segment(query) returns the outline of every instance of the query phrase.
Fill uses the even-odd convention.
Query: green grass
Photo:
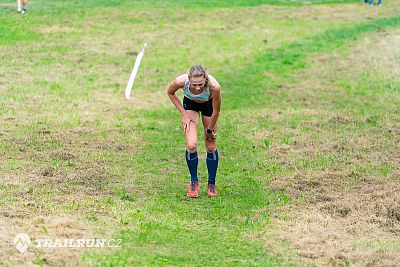
[[[47,10],[51,8],[57,8],[57,12],[68,12],[69,9],[84,8],[148,8],[152,9],[157,8],[169,8],[173,7],[194,8],[224,8],[247,7],[266,5],[293,6],[316,4],[331,4],[354,3],[358,1],[350,0],[313,0],[309,1],[293,0],[280,0],[276,1],[268,0],[236,0],[232,1],[220,0],[203,1],[199,0],[195,1],[177,0],[158,0],[150,2],[143,0],[136,0],[132,1],[126,0],[103,0],[99,1],[89,0],[84,2],[71,0],[69,1],[55,1],[44,0],[32,2],[33,3],[43,5],[42,9]],[[8,1],[1,0],[0,3]]]
[[[122,249],[86,252],[82,260],[97,266],[168,265],[257,266],[304,265],[290,248],[272,248],[265,245],[264,229],[275,227],[272,216],[294,200],[283,190],[272,190],[267,186],[275,176],[312,175],[316,173],[339,171],[352,173],[346,184],[350,189],[360,183],[359,177],[375,176],[384,181],[393,181],[397,173],[396,160],[380,161],[384,152],[395,153],[397,136],[386,131],[398,123],[400,98],[398,77],[346,65],[344,70],[322,63],[316,67],[315,59],[322,55],[347,60],[352,49],[368,37],[397,30],[400,25],[397,5],[390,3],[386,13],[368,13],[368,19],[362,14],[353,14],[351,8],[356,1],[144,1],[31,1],[27,16],[18,16],[6,1],[0,0],[0,119],[0,176],[7,178],[0,182],[0,209],[29,209],[31,203],[47,214],[67,213],[84,220],[89,227],[99,227],[101,234],[124,240]],[[219,121],[218,148],[220,155],[218,174],[219,197],[206,198],[206,172],[203,144],[199,141],[201,198],[189,201],[185,195],[189,176],[184,160],[185,141],[180,128],[180,116],[167,100],[165,85],[197,61],[204,63],[221,84],[223,95],[222,113]],[[144,42],[149,43],[134,89],[132,102],[123,100],[123,92],[134,58]],[[333,14],[339,8],[344,15],[319,19],[320,11],[328,7]],[[41,251],[36,253],[37,262],[42,262],[43,255]],[[334,77],[324,88],[327,77],[325,71]],[[299,15],[295,12],[311,12],[311,16]],[[40,233],[48,233],[49,229],[43,225]],[[316,85],[307,85],[308,78]],[[314,149],[306,148],[311,143]]]

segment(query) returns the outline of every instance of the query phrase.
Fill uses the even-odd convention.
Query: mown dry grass
[[[304,98],[303,104],[297,112],[303,115],[301,128],[281,128],[279,133],[268,131],[259,131],[255,136],[261,144],[264,138],[278,142],[274,136],[291,135],[294,141],[290,144],[278,144],[271,147],[269,163],[278,165],[290,170],[292,174],[278,172],[272,175],[272,180],[268,187],[277,190],[283,190],[292,198],[293,202],[281,210],[272,221],[275,227],[264,232],[267,247],[286,244],[297,252],[299,259],[307,259],[320,265],[395,266],[400,260],[400,245],[399,241],[400,227],[400,170],[399,166],[400,156],[399,119],[393,114],[382,115],[382,111],[377,111],[378,122],[371,124],[371,117],[351,112],[358,106],[338,111],[335,107],[335,95],[343,100],[347,97],[334,74],[342,74],[339,79],[346,79],[356,86],[360,84],[360,77],[366,73],[376,73],[376,79],[389,80],[393,82],[393,77],[398,77],[397,61],[400,54],[398,34],[398,30],[393,30],[366,37],[360,45],[350,49],[349,55],[341,58],[335,55],[320,55],[313,60],[318,69],[312,67],[299,74],[311,78],[284,89],[291,91],[294,103]],[[398,98],[398,88],[387,88],[383,82],[377,92],[367,92],[367,97],[361,96],[367,102],[375,98],[377,106],[387,98]],[[269,115],[275,123],[285,123],[284,118],[297,115],[289,110]],[[303,128],[310,129],[318,135],[300,134]],[[322,164],[312,164],[320,160],[319,155],[324,155]]]
[[[15,235],[22,232],[37,238],[109,238],[113,236],[113,231],[104,231],[104,224],[120,224],[120,219],[125,211],[113,208],[119,200],[115,198],[115,191],[128,188],[117,178],[119,160],[107,155],[114,154],[126,159],[141,149],[134,144],[137,140],[132,133],[129,137],[131,142],[126,143],[117,129],[99,134],[88,117],[88,122],[80,127],[67,130],[60,126],[46,124],[35,127],[22,138],[13,136],[3,127],[3,136],[9,145],[7,157],[1,157],[0,164],[7,169],[7,173],[2,175],[2,199],[0,207],[2,235],[0,237],[0,244],[12,244]],[[28,253],[22,255],[12,246],[5,245],[1,250],[1,263],[6,264],[28,264],[65,265],[72,266],[81,264],[81,256],[88,250],[76,249],[43,249],[31,248]],[[142,188],[129,188],[129,194],[133,196],[140,196]],[[135,173],[126,173],[134,178]],[[133,205],[124,205],[133,208]]]
[[[87,226],[84,221],[72,214],[52,213],[52,216],[46,215],[42,216],[34,215],[32,210],[23,213],[16,209],[12,209],[1,213],[1,226],[0,242],[3,244],[13,243],[13,240],[9,240],[11,235],[14,236],[19,233],[25,233],[36,238],[50,238],[54,239],[59,238],[93,238],[97,236]],[[35,266],[40,265],[55,266],[66,265],[70,266],[75,265],[81,265],[81,256],[85,249],[76,249],[72,248],[68,249],[57,248],[44,251],[38,248],[32,247],[27,252],[22,254],[17,251],[11,246],[2,246],[1,262],[5,265],[14,265]]]
[[[234,10],[224,9],[206,14],[213,24],[203,24],[204,14],[194,14],[189,21],[183,9],[181,15],[175,15],[176,10],[169,10],[176,21],[160,23],[162,10],[155,14],[147,10],[99,10],[96,14],[86,13],[71,15],[60,24],[40,25],[39,30],[46,42],[36,42],[18,49],[0,48],[0,53],[9,65],[0,68],[0,89],[9,99],[2,102],[7,115],[3,118],[0,136],[7,145],[5,157],[0,157],[0,166],[5,166],[6,172],[0,173],[3,187],[0,205],[1,244],[12,244],[11,238],[21,231],[36,237],[108,237],[125,225],[124,217],[147,197],[145,189],[163,191],[160,185],[146,175],[141,183],[135,183],[136,171],[122,164],[135,161],[134,154],[142,152],[143,137],[139,125],[148,123],[142,118],[130,118],[132,111],[171,108],[164,87],[178,72],[176,66],[185,66],[200,61],[222,74],[230,71],[225,66],[234,66],[257,52],[277,48],[296,39],[314,35],[321,31],[323,25],[364,21],[373,16],[393,15],[396,10],[363,8],[358,5],[339,6],[275,7],[266,6]],[[399,53],[397,32],[382,32],[354,49],[350,59],[342,60],[342,55],[319,55],[315,60],[315,67],[299,74],[299,82],[279,88],[288,93],[287,107],[302,100],[303,109],[260,110],[255,118],[269,115],[273,124],[283,126],[267,131],[255,131],[254,136],[260,146],[266,138],[273,141],[269,161],[278,167],[269,188],[286,191],[294,201],[281,211],[274,210],[277,229],[267,235],[275,237],[265,243],[268,248],[274,240],[280,244],[273,249],[287,245],[298,253],[298,259],[315,258],[321,262],[342,264],[351,261],[361,265],[391,263],[397,260],[399,220],[398,178],[399,124],[391,117],[380,119],[378,128],[357,130],[357,125],[364,124],[370,118],[337,111],[323,110],[324,105],[333,105],[336,95],[343,95],[341,86],[335,83],[335,75],[343,75],[345,81],[354,79],[348,67],[356,63],[362,72],[373,66],[377,73],[398,74],[397,61]],[[33,250],[21,257],[13,246],[1,247],[0,262],[13,265],[45,264],[50,265],[81,265],[82,250]],[[135,57],[144,41],[149,43],[137,82],[130,101],[123,100],[123,90]],[[287,122],[290,117],[301,117],[310,131],[301,131],[295,122]],[[214,47],[200,46],[192,50],[192,43],[200,38],[206,43],[216,40]],[[171,173],[179,160],[170,157],[171,166],[165,167],[164,173]],[[196,31],[196,36],[175,33]],[[319,98],[320,91],[331,91],[331,96],[326,92],[323,98]],[[143,23],[135,22],[135,17],[145,17]],[[156,222],[159,218],[150,214],[148,220]],[[277,23],[265,25],[264,18]],[[238,221],[245,221],[246,217],[238,215]],[[203,27],[210,27],[210,31],[202,31]],[[354,130],[351,134],[342,128]],[[220,41],[214,36],[224,36]],[[372,47],[379,47],[377,54]],[[284,168],[285,174],[279,173]]]
[[[393,264],[399,261],[400,254],[399,249],[398,234],[400,229],[399,212],[399,190],[398,181],[379,181],[375,177],[358,179],[356,186],[349,187],[346,182],[352,177],[352,173],[346,174],[340,173],[320,173],[316,175],[309,174],[302,177],[297,176],[290,179],[286,177],[278,177],[284,181],[293,181],[283,186],[292,197],[301,195],[301,198],[282,212],[289,212],[280,219],[273,220],[282,227],[271,234],[277,238],[288,242],[290,247],[295,249],[300,257],[315,259],[322,264],[341,264],[350,263],[361,266],[378,264],[382,265]],[[272,187],[283,189],[273,182]]]

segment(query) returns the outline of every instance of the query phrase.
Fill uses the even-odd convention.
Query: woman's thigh
[[[189,113],[190,117],[189,129],[188,130],[185,134],[188,147],[191,147],[196,146],[197,148],[197,137],[198,131],[199,117],[199,113],[195,111],[191,110],[185,110]]]

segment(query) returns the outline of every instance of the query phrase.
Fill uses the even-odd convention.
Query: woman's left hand
[[[211,130],[211,132],[208,131],[211,129],[205,129],[206,133],[206,139],[207,139],[211,140],[216,139],[216,134],[217,134],[215,129]]]

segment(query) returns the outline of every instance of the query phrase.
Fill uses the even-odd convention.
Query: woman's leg
[[[17,6],[18,13],[19,12],[21,12],[22,8],[21,1],[23,0],[16,0]]]
[[[198,130],[199,117],[199,113],[191,110],[187,110],[191,118],[188,131],[185,133],[187,146],[186,153],[185,155],[187,164],[191,177],[191,183],[190,183],[187,195],[189,197],[194,198],[198,197],[198,193],[199,189],[197,172],[198,164],[197,146],[198,142],[197,134]]]
[[[208,177],[209,191],[210,189],[210,184],[214,190],[214,188],[216,180],[216,176],[218,165],[218,152],[216,148],[216,139],[212,139],[208,138],[205,130],[204,130],[204,134],[205,144],[207,151],[207,156],[206,160],[208,172]],[[202,116],[202,120],[204,129],[205,129],[207,128],[210,122],[211,118],[206,116]]]
[[[190,120],[189,130],[185,133],[187,146],[187,150],[192,153],[196,151],[197,151],[198,139],[197,137],[199,120],[199,113],[195,111],[191,110],[187,110],[186,112],[189,113],[191,121]]]
[[[198,139],[197,135],[198,131],[199,116],[198,112],[190,110],[187,110],[190,116],[191,120],[190,122],[189,129],[185,134],[187,147],[186,148],[186,159],[191,176],[191,180],[197,182],[198,178],[197,177],[197,168],[198,162],[197,151]]]

